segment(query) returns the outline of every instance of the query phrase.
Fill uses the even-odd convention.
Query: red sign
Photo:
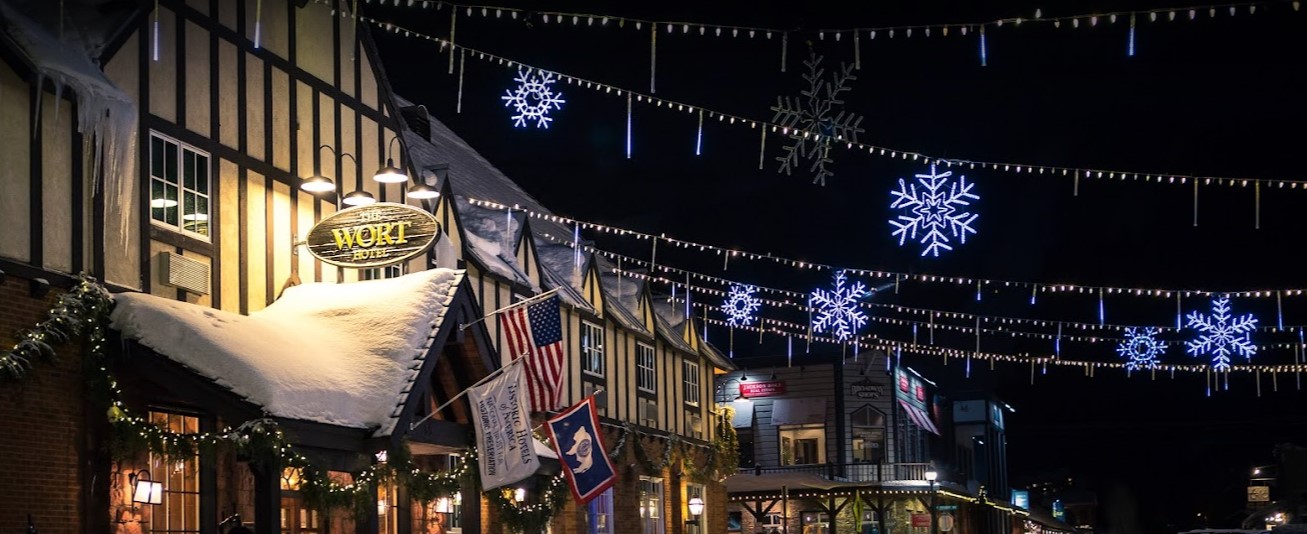
[[[916,527],[929,528],[931,525],[931,518],[930,514],[911,514],[911,523],[912,527]]]
[[[739,386],[739,391],[741,396],[747,398],[763,397],[786,394],[786,386],[784,382],[778,381],[764,381],[762,382],[741,382]]]

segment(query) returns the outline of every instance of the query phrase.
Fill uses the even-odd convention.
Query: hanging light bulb
[[[378,182],[383,183],[402,183],[409,180],[402,170],[394,166],[394,162],[389,149],[393,148],[394,142],[399,139],[393,136],[388,144],[388,155],[386,165],[380,169],[374,174],[373,179]]]
[[[315,175],[304,180],[300,186],[301,190],[312,193],[328,192],[336,190],[336,185],[334,181],[322,175]]]
[[[420,183],[414,185],[408,189],[407,194],[409,198],[418,199],[431,199],[438,198],[440,195],[439,191],[432,186],[424,183]]]
[[[350,206],[363,206],[372,204],[376,202],[376,200],[372,194],[366,191],[359,189],[347,194],[342,200],[343,203]]]

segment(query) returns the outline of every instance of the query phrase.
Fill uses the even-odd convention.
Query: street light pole
[[[937,498],[936,484],[938,473],[933,470],[925,472],[925,477],[929,483],[931,492],[930,501],[931,534],[938,534],[938,522],[936,496]]]

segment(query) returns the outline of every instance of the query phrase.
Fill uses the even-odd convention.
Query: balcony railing
[[[826,464],[815,464],[763,467],[741,467],[737,473],[755,475],[782,473],[808,473],[817,475],[832,481],[853,482],[926,481],[925,473],[930,470],[930,463],[892,463],[888,464],[862,463],[840,464],[828,463]]]

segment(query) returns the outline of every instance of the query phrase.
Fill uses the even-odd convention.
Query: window
[[[658,427],[659,415],[658,404],[654,399],[642,398],[638,400],[638,407],[639,423],[644,426],[654,428]]]
[[[815,511],[805,511],[800,513],[800,518],[801,534],[830,534],[830,519],[829,515],[823,512]]]
[[[704,526],[707,522],[707,508],[706,492],[704,486],[700,484],[687,483],[685,492],[686,500],[685,517],[687,517],[685,534],[702,534],[705,530]],[[687,505],[695,498],[700,499],[705,505],[702,513],[699,517],[692,516]]]
[[[662,520],[663,498],[663,485],[661,479],[641,476],[639,480],[639,508],[641,520],[642,534],[663,534],[664,528]]]
[[[582,369],[584,373],[603,378],[605,371],[604,332],[601,326],[586,322],[581,323],[581,347]]]
[[[282,534],[317,534],[322,532],[322,519],[318,511],[306,507],[302,496],[284,494],[281,500],[280,519],[280,525]]]
[[[862,512],[862,516],[859,521],[859,534],[878,534],[879,528],[878,518],[874,510],[863,508]]]
[[[781,450],[781,465],[800,465],[824,463],[824,451],[825,429],[824,425],[782,425],[779,430]]]
[[[150,148],[150,197],[151,219],[155,224],[208,239],[209,233],[210,196],[209,156],[175,140],[152,132]]]
[[[769,513],[764,516],[762,524],[762,529],[765,534],[780,534],[784,529],[784,517],[779,513]]]
[[[656,377],[654,367],[654,347],[641,343],[637,343],[637,386],[638,390],[652,393],[656,393]]]
[[[885,463],[885,415],[869,404],[856,410],[850,415],[852,443],[852,457],[855,462]]]
[[[700,386],[700,367],[698,361],[683,361],[684,379],[684,393],[683,397],[686,404],[697,406],[700,404],[701,389]]]
[[[589,534],[613,534],[612,520],[613,510],[613,489],[610,487],[588,503],[587,508],[587,521]]]
[[[704,439],[704,434],[702,416],[697,413],[686,411],[686,433],[688,437],[699,439]]]
[[[199,462],[197,457],[178,458],[151,454],[149,461],[149,470],[152,480],[163,482],[162,505],[153,506],[150,515],[150,531],[154,533],[180,533],[199,532]],[[149,415],[151,423],[172,432],[194,434],[199,432],[199,417],[170,413],[151,411]]]
[[[588,397],[601,392],[601,386],[593,382],[583,381],[583,396]],[[607,404],[604,400],[600,400],[604,397],[603,396],[596,397],[595,405],[599,415],[607,415]]]

